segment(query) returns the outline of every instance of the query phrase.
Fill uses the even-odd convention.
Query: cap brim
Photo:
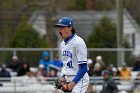
[[[67,25],[59,24],[57,24],[53,27],[67,27]]]

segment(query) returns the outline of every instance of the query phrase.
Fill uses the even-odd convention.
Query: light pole
[[[120,66],[124,61],[124,51],[119,49],[124,47],[123,43],[124,45],[123,32],[123,0],[116,0],[117,12],[117,49],[118,47],[117,56],[118,66]]]

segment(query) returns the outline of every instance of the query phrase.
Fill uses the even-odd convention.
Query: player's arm
[[[87,68],[87,64],[85,63],[83,64],[79,64],[79,69],[77,74],[73,80],[75,84],[77,84],[79,80],[83,77],[88,70]]]
[[[85,63],[83,64],[79,64],[79,68],[78,72],[75,77],[70,83],[68,86],[69,89],[71,90],[74,86],[74,85],[78,83],[78,82],[85,74],[88,70],[87,68],[87,64]]]

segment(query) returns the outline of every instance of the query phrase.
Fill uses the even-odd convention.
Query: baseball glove
[[[59,78],[55,80],[55,86],[57,89],[61,89],[62,87],[62,82],[60,78]]]
[[[58,89],[60,89],[65,92],[70,92],[73,91],[68,89],[68,84],[60,79],[59,77],[55,82],[55,87]]]

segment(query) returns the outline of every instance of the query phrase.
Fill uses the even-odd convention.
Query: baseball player
[[[62,71],[63,75],[61,80],[62,80],[63,83],[61,83],[67,85],[63,87],[63,84],[61,89],[65,91],[63,92],[78,93],[85,93],[87,89],[89,81],[89,77],[87,71],[88,71],[87,60],[87,48],[85,43],[82,38],[77,35],[74,28],[72,19],[67,17],[62,17],[55,26],[56,28],[63,40],[61,44],[62,59],[64,66],[63,64]],[[67,91],[64,90],[66,89]]]

